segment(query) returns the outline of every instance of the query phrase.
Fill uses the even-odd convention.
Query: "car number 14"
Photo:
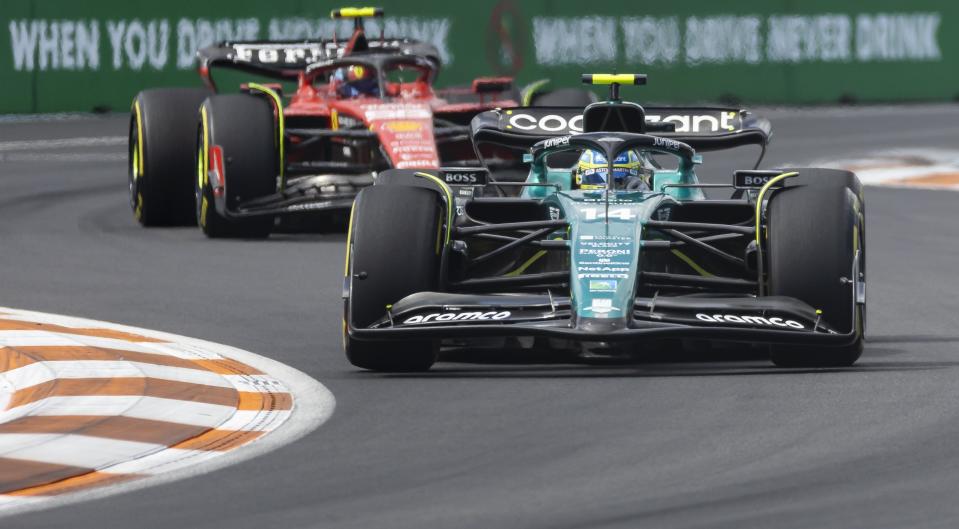
[[[627,221],[635,218],[635,213],[629,208],[608,208],[610,209],[595,207],[590,207],[586,208],[581,208],[580,211],[584,217],[584,220],[589,221],[612,219]]]

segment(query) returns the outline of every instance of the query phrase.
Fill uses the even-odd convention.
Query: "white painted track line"
[[[41,150],[47,150],[71,148],[109,147],[126,146],[129,138],[123,136],[105,136],[103,137],[81,137],[54,139],[11,141],[0,142],[0,153],[16,151]]]

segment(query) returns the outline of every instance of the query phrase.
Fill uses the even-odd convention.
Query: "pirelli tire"
[[[355,201],[349,225],[345,282],[348,288],[344,319],[350,319],[353,328],[368,327],[385,315],[389,305],[415,292],[437,290],[444,224],[445,206],[436,191],[420,187],[401,185],[378,185],[361,190]],[[344,346],[347,359],[355,366],[370,370],[388,372],[415,372],[428,370],[436,360],[437,346],[436,341],[362,341],[351,338],[344,322]]]
[[[241,202],[275,193],[279,170],[278,139],[273,105],[266,98],[245,94],[212,95],[202,103],[199,125],[196,129],[195,184],[195,214],[198,224],[205,235],[211,238],[267,238],[274,227],[274,215],[263,215],[240,218],[229,217],[217,210],[216,201],[221,201],[228,211],[237,211]],[[223,161],[222,190],[217,192],[209,175],[210,153],[215,146],[221,148]]]
[[[839,333],[854,333],[853,341],[848,345],[836,347],[819,347],[778,344],[771,347],[771,360],[775,365],[783,367],[844,367],[853,365],[862,354],[865,330],[865,213],[861,193],[861,186],[852,172],[826,169],[799,169],[799,176],[787,188],[773,192],[767,207],[768,267],[769,295],[795,297],[822,311],[820,320]]]
[[[192,225],[195,221],[193,191],[193,168],[196,115],[201,103],[212,93],[204,88],[162,88],[142,91],[135,97],[132,105],[128,136],[128,183],[131,207],[137,221],[144,226]]]

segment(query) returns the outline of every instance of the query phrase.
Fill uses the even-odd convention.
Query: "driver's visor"
[[[605,188],[609,171],[608,165],[604,164],[582,164],[585,166],[580,172],[580,185],[592,188],[602,187]],[[639,174],[638,168],[629,168],[614,166],[613,171],[614,180],[620,180],[631,176],[635,176]]]

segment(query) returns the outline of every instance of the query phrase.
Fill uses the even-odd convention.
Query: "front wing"
[[[857,338],[855,328],[847,333],[830,328],[815,310],[799,300],[785,297],[702,297],[636,298],[633,307],[633,314],[626,318],[577,318],[571,311],[570,299],[545,295],[510,294],[481,295],[422,292],[407,297],[395,304],[383,318],[365,329],[353,326],[351,315],[347,314],[348,330],[351,337],[358,340],[389,340],[540,336],[586,342],[621,342],[684,338],[753,343],[780,343],[839,346],[852,344]]]

